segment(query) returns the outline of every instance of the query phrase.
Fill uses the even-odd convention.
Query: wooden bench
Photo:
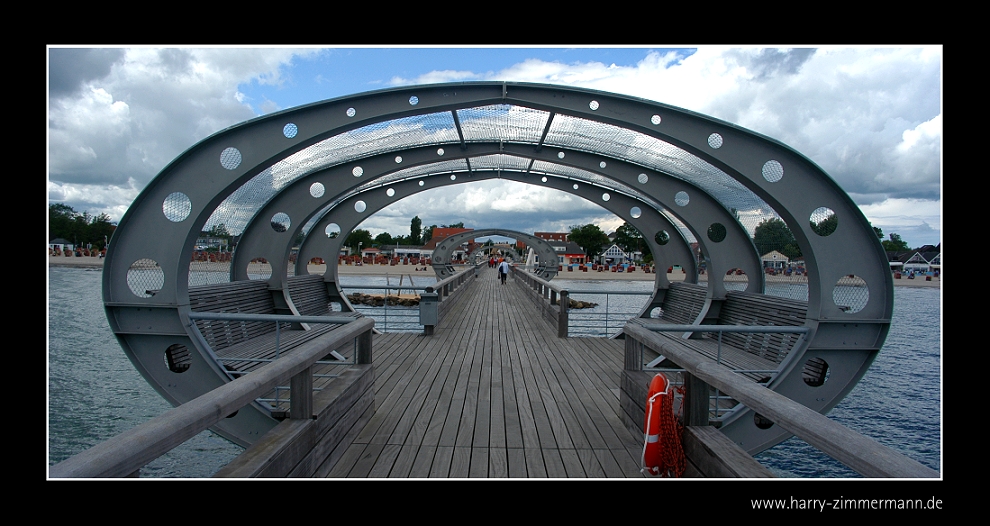
[[[756,381],[767,382],[800,340],[801,335],[792,333],[762,333],[726,332],[721,334],[721,345],[719,345],[719,334],[715,332],[694,333],[690,338],[684,338],[682,333],[660,331],[663,336],[738,371]],[[729,291],[724,301],[713,302],[712,310],[717,309],[717,325],[765,327],[774,326],[800,327],[804,325],[807,312],[807,303],[786,298],[739,291]],[[661,318],[661,322],[688,324],[681,321]],[[656,324],[655,320],[641,320],[647,326]],[[684,320],[684,316],[671,316],[677,320]]]
[[[206,342],[227,370],[241,374],[262,366],[263,362],[256,361],[274,359],[277,353],[291,352],[293,348],[315,339],[340,326],[339,324],[310,324],[306,326],[290,323],[279,323],[276,335],[276,323],[269,321],[248,322],[244,321],[196,320],[195,324]],[[193,312],[253,314],[293,314],[286,308],[277,308],[276,299],[282,296],[282,290],[270,290],[265,280],[245,280],[214,285],[189,288],[190,307]],[[329,297],[321,276],[302,276],[289,279],[289,291],[299,315],[312,316],[360,316],[348,313],[332,313],[329,309]],[[323,290],[323,297],[318,293],[321,286]]]

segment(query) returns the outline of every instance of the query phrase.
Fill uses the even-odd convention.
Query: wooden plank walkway
[[[494,269],[484,269],[469,289],[452,301],[460,302],[431,336],[407,333],[393,333],[374,336],[376,413],[327,476],[334,478],[573,478],[644,477],[638,470],[643,438],[632,434],[621,424],[618,384],[623,363],[622,341],[594,338],[560,338],[523,295],[527,293],[512,277],[502,286]]]

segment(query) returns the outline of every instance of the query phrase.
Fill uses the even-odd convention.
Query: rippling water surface
[[[889,334],[879,355],[858,384],[829,414],[830,418],[887,446],[891,447],[933,469],[941,471],[941,424],[942,416],[941,393],[941,329],[939,288],[895,287],[894,318]],[[798,439],[792,438],[760,454],[757,458],[779,476],[802,477],[859,477],[858,474]]]
[[[48,428],[49,466],[167,411],[171,406],[149,386],[126,357],[108,325],[102,301],[100,270],[50,267],[49,271]],[[895,287],[894,321],[882,352],[853,391],[828,416],[939,471],[941,458],[941,337],[939,289]],[[142,477],[208,477],[244,450],[207,430],[141,470]],[[781,477],[826,477],[855,478],[859,475],[798,439],[791,439],[760,454],[757,459]],[[628,295],[575,294],[574,298],[597,302],[599,306],[582,313],[588,319],[610,312],[638,312],[647,297]],[[568,281],[560,278],[553,283],[576,290],[601,290],[607,288],[629,291],[649,291],[652,282]],[[385,285],[384,278],[346,278],[345,285]],[[433,283],[436,279],[413,276],[417,287]]]
[[[171,409],[171,405],[146,382],[125,355],[110,329],[103,306],[101,287],[101,270],[53,267],[49,269],[48,426],[49,466],[134,427]],[[211,432],[205,431],[142,469],[141,477],[209,477],[241,452],[242,448]]]

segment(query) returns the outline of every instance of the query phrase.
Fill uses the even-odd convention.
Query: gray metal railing
[[[375,318],[380,322],[377,328],[383,332],[389,332],[397,326],[399,330],[423,330],[425,334],[432,334],[433,329],[445,313],[446,307],[443,303],[453,298],[460,290],[461,286],[477,275],[477,270],[487,263],[481,263],[471,266],[445,279],[427,286],[359,285],[341,285],[340,289],[353,290],[386,290],[385,303],[380,307],[374,306],[366,307],[352,305],[358,312]],[[420,301],[418,309],[389,306],[388,299],[392,290],[398,295],[402,290],[419,291]],[[399,319],[393,326],[388,325],[390,317]]]
[[[51,467],[48,474],[52,478],[132,477],[144,466],[196,435],[249,404],[281,383],[290,382],[293,403],[288,417],[292,419],[311,419],[313,410],[312,365],[328,354],[327,349],[334,349],[353,343],[356,364],[372,364],[372,333],[374,321],[368,318],[349,318],[346,324],[325,334],[333,338],[316,345],[303,346],[286,356],[170,410],[140,425],[84,451]]]
[[[419,310],[414,308],[389,305],[390,291],[395,291],[397,297],[403,290],[414,291],[426,291],[430,286],[405,286],[341,285],[340,289],[351,290],[385,290],[384,302],[382,306],[367,306],[351,304],[356,311],[376,319],[378,329],[382,332],[391,332],[392,329],[417,331],[421,329]],[[391,328],[389,324],[390,317],[395,320]]]
[[[558,337],[581,336],[610,336],[610,329],[620,329],[631,318],[639,315],[642,309],[628,310],[614,310],[610,304],[609,297],[614,296],[628,296],[632,295],[651,296],[653,291],[623,291],[566,289],[542,279],[520,268],[512,267],[512,277],[519,279],[542,302],[541,306],[545,316],[558,326]],[[602,295],[606,296],[605,312],[584,313],[577,309],[570,309],[570,301],[577,295]]]
[[[421,294],[420,311],[420,318],[424,328],[424,335],[432,335],[436,325],[440,323],[449,309],[450,301],[467,287],[462,286],[474,281],[478,274],[478,270],[486,263],[480,263],[469,266],[463,270],[426,288],[425,292]]]
[[[643,304],[631,310],[627,308],[615,306],[611,300],[612,296],[651,296],[653,291],[603,291],[593,290],[567,289],[569,299],[577,300],[579,296],[605,296],[604,312],[584,312],[584,309],[569,309],[568,320],[568,335],[583,336],[611,336],[611,331],[621,329],[630,318],[637,317],[642,311]]]

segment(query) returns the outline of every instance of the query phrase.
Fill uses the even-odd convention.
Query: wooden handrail
[[[425,288],[426,292],[431,293],[441,289],[442,288],[454,283],[459,283],[469,273],[475,272],[483,265],[477,264],[461,271],[432,285]]]
[[[308,385],[304,379],[294,378],[300,374],[311,375],[311,366],[333,349],[356,340],[355,358],[357,363],[371,363],[371,333],[375,321],[370,318],[357,318],[317,339],[300,346],[290,354],[164,413],[146,422],[51,467],[48,474],[52,478],[90,478],[130,476],[152,461],[247,405],[276,386],[289,381],[294,385]],[[303,395],[311,399],[312,391]],[[293,399],[298,400],[297,395],[294,391]],[[304,399],[302,407],[308,407]]]
[[[567,338],[569,327],[569,291],[551,283],[537,276],[513,266],[510,267],[512,276],[524,280],[532,291],[542,299],[547,300],[549,305],[558,307],[552,314],[556,321],[558,334],[558,338]]]

